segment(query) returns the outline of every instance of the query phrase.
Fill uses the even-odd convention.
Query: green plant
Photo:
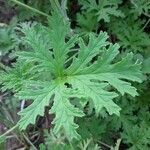
[[[105,0],[42,0],[33,1],[31,0],[10,0],[8,1],[0,0],[0,21],[0,50],[1,54],[0,65],[0,133],[6,132],[0,136],[1,145],[0,149],[7,149],[8,145],[17,145],[14,149],[20,148],[45,150],[50,149],[55,150],[59,149],[66,150],[82,149],[86,150],[95,149],[107,149],[116,150],[121,149],[146,150],[150,149],[149,140],[149,133],[150,119],[149,110],[150,106],[149,95],[149,85],[150,81],[149,74],[150,55],[149,51],[150,43],[149,29],[150,25],[149,12],[149,2],[146,0],[132,0],[128,1],[116,0],[109,1]],[[10,14],[9,9],[13,12],[12,19]]]
[[[111,1],[105,0],[97,0],[99,1],[93,0],[80,0],[79,3],[81,6],[81,13],[78,13],[77,16],[77,20],[79,28],[79,33],[81,32],[85,33],[90,32],[94,30],[98,31],[98,26],[99,22],[103,20],[103,21],[107,23],[110,22],[110,18],[113,17],[124,17],[124,14],[118,9],[118,5],[122,2],[119,0],[114,0],[110,2]]]
[[[24,36],[23,40],[33,50],[21,52],[17,52],[18,62],[32,63],[31,69],[31,74],[27,75],[25,74],[29,73],[28,68],[24,73],[16,65],[11,74],[12,76],[15,69],[19,70],[21,74],[17,75],[17,83],[15,79],[16,87],[23,85],[22,87],[16,95],[21,99],[32,99],[34,100],[32,104],[20,112],[21,118],[18,124],[21,129],[25,129],[30,124],[34,124],[37,116],[40,115],[44,115],[44,108],[49,105],[50,102],[54,101],[50,112],[55,114],[55,118],[53,122],[55,125],[54,132],[57,133],[63,128],[68,138],[78,138],[79,134],[75,131],[78,126],[74,121],[76,117],[83,117],[85,113],[71,103],[71,98],[77,98],[78,102],[82,102],[82,97],[93,103],[96,113],[99,114],[101,109],[105,108],[110,115],[115,114],[119,116],[120,107],[113,102],[113,99],[117,97],[118,95],[114,88],[123,95],[126,93],[135,96],[137,95],[136,88],[130,85],[129,81],[134,81],[141,82],[140,62],[132,62],[133,54],[130,53],[120,61],[116,62],[113,60],[119,53],[119,48],[118,44],[112,44],[107,41],[108,36],[106,32],[101,32],[98,36],[92,33],[89,34],[89,39],[88,43],[85,43],[82,38],[75,35],[70,38],[69,36],[70,30],[69,23],[64,20],[57,8],[52,13],[52,15],[49,19],[49,28],[39,24],[22,24],[20,29]],[[14,86],[14,78],[9,80],[9,87]],[[9,73],[3,76],[3,81],[6,85],[5,78],[8,79]],[[43,79],[43,74],[48,74],[48,76]],[[23,73],[27,77],[23,79]],[[35,73],[37,76],[33,77]],[[22,78],[24,83],[22,84]]]
[[[15,43],[13,39],[15,38],[14,27],[15,27],[17,22],[16,18],[13,18],[10,23],[9,25],[2,23],[1,22],[0,29],[0,38],[1,36],[0,43],[0,56],[3,55],[4,55],[15,48]]]
[[[133,8],[131,12],[134,13],[135,13],[139,16],[142,14],[147,15],[145,16],[149,16],[150,8],[150,2],[147,0],[139,0],[141,1],[135,0],[131,0],[132,6]]]
[[[79,2],[82,6],[82,9],[87,11],[88,12],[94,12],[94,15],[98,17],[97,18],[98,21],[103,20],[106,22],[109,22],[110,20],[110,16],[123,17],[123,13],[119,10],[118,9],[118,4],[122,3],[121,2],[120,0],[114,0],[110,2],[111,1],[105,0],[98,0],[98,2],[95,1],[97,0],[91,1],[93,0],[82,0]]]
[[[140,21],[131,20],[132,18],[133,17],[129,17],[123,20],[114,20],[115,23],[111,24],[110,25],[111,32],[115,34],[117,38],[118,40],[119,38],[119,44],[125,49],[129,49],[129,51],[137,52],[141,51],[142,52],[147,51],[148,48],[150,44],[150,36],[143,31],[144,28],[142,27],[144,26],[142,22]]]
[[[126,139],[125,140],[125,142],[127,142],[131,144],[132,146],[129,148],[134,150],[137,149],[146,149],[148,148],[149,140],[150,140],[149,136],[150,128],[146,126],[143,124],[142,123],[141,127],[136,126],[132,129],[130,128],[123,133],[122,134],[122,138]],[[142,128],[142,131],[141,129]]]

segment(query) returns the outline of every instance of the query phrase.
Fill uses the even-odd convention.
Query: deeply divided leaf
[[[21,129],[25,129],[30,124],[35,124],[37,116],[43,116],[45,107],[51,105],[50,113],[56,114],[53,122],[54,126],[54,130],[56,134],[61,130],[64,131],[68,138],[73,139],[74,138],[78,139],[79,135],[76,130],[78,126],[75,121],[75,118],[84,116],[83,109],[77,107],[72,101],[72,98],[80,102],[84,98],[86,99],[86,103],[91,102],[94,104],[94,110],[98,115],[103,107],[110,115],[115,114],[119,116],[119,112],[121,109],[113,100],[120,94],[129,94],[136,97],[137,93],[136,88],[132,85],[132,81],[141,82],[142,76],[140,69],[141,64],[137,61],[133,63],[133,54],[131,53],[127,54],[127,56],[119,60],[117,58],[119,51],[119,45],[108,42],[108,36],[106,32],[100,32],[99,35],[89,33],[87,41],[75,34],[70,37],[71,31],[69,24],[66,19],[64,19],[59,10],[54,10],[50,18],[48,18],[49,22],[49,26],[44,26],[40,24],[36,23],[35,24],[29,23],[22,24],[19,29],[23,35],[23,40],[28,46],[28,51],[17,52],[18,59],[18,63],[24,62],[26,64],[31,63],[30,68],[25,69],[21,68],[17,65],[9,71],[3,75],[3,81],[6,88],[10,85],[12,88],[15,79],[17,80],[15,88],[18,91],[16,95],[21,99],[29,100],[33,100],[33,103],[19,113],[21,118],[18,124]],[[108,10],[109,14],[120,15],[114,10]],[[106,12],[105,20],[109,21]],[[116,1],[114,5],[112,2],[113,8],[116,8]],[[9,81],[5,79],[9,77]],[[19,71],[22,72],[18,75]]]

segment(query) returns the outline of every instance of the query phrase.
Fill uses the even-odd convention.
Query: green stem
[[[111,146],[107,145],[108,144],[101,142],[103,141],[99,141],[100,144],[110,149],[111,149]]]
[[[0,136],[0,138],[4,137],[5,136],[11,132],[16,128],[18,127],[18,124],[15,125],[15,126],[8,130],[3,134]]]
[[[149,17],[150,19],[150,15],[145,13],[141,13],[143,14],[147,17]]]
[[[38,150],[34,145],[33,143],[32,145],[32,143],[24,133],[23,135],[24,137],[27,142],[31,145],[34,150]]]
[[[150,21],[150,19],[147,20],[149,21],[147,21],[142,29],[142,32],[144,30],[149,23]]]
[[[25,8],[30,10],[38,14],[42,15],[46,17],[51,17],[49,15],[41,11],[31,7],[23,3],[18,1],[19,0],[10,0],[13,2],[17,4],[18,5],[25,7]]]

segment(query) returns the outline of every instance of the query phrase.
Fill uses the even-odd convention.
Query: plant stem
[[[49,15],[41,11],[27,5],[23,3],[18,1],[19,0],[10,0],[15,3],[28,9],[38,14],[42,15],[46,17],[51,17]]]
[[[141,13],[144,15],[145,15],[145,16],[150,18],[150,15],[145,13]]]
[[[100,141],[99,142],[100,144],[110,149],[111,149],[111,146],[107,145],[107,144]]]
[[[142,29],[142,32],[144,30],[149,23],[150,21],[150,19],[147,20],[149,21],[147,21]]]
[[[34,145],[33,143],[32,145],[32,143],[24,133],[23,135],[24,137],[27,142],[31,145],[34,150],[38,150]]]
[[[3,134],[0,136],[0,137],[4,137],[5,136],[14,130],[14,129],[18,127],[18,124],[15,125],[15,126],[8,130]]]

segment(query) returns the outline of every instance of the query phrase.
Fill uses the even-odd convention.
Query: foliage
[[[21,129],[25,129],[29,123],[35,123],[36,117],[39,115],[44,115],[44,107],[48,105],[53,96],[54,102],[50,112],[56,114],[55,118],[53,122],[55,125],[54,132],[58,133],[62,126],[68,138],[78,138],[79,134],[75,131],[78,126],[74,121],[74,117],[81,117],[85,114],[80,110],[71,104],[70,98],[74,97],[78,98],[85,97],[88,102],[91,98],[97,115],[103,107],[105,108],[110,115],[113,114],[119,115],[120,108],[112,100],[117,97],[117,93],[108,91],[107,89],[110,85],[118,90],[123,95],[127,93],[133,96],[137,95],[136,89],[128,82],[123,80],[128,80],[141,82],[140,62],[132,63],[133,54],[130,53],[124,58],[118,62],[112,63],[114,58],[118,55],[119,51],[118,52],[119,46],[116,44],[113,45],[106,41],[108,37],[106,33],[102,32],[97,36],[93,34],[89,34],[89,40],[87,45],[82,38],[77,39],[77,35],[75,35],[66,42],[64,42],[70,30],[68,24],[62,18],[59,12],[55,10],[49,19],[51,27],[47,28],[41,25],[37,26],[38,30],[37,32],[36,25],[24,24],[21,29],[25,36],[24,40],[34,51],[22,52],[18,52],[19,62],[23,61],[28,62],[36,63],[31,70],[35,70],[39,75],[45,71],[51,75],[53,79],[42,81],[43,79],[33,80],[31,79],[27,66],[27,70],[21,67],[21,70],[16,65],[15,68],[20,70],[15,72],[20,73],[18,78],[17,75],[18,83],[14,77],[9,78],[8,75],[13,75],[14,70],[3,77],[9,80],[6,88],[13,87],[10,85],[22,84],[23,75],[29,79],[25,81],[26,87],[21,89],[17,95],[18,95],[20,99],[34,99],[34,102],[27,108],[20,112],[21,118],[18,124]],[[76,42],[79,45],[78,52],[73,55],[71,63],[66,64],[68,54],[74,46]],[[91,65],[91,60],[98,55],[98,59]],[[110,46],[106,49],[107,44]],[[59,22],[60,26],[56,26]],[[26,71],[25,75],[22,71]],[[31,75],[35,73],[31,71]],[[6,80],[2,81],[6,84]],[[15,90],[18,90],[17,86]],[[43,39],[43,34],[45,35]],[[49,39],[49,41],[45,41]]]
[[[79,2],[82,6],[82,9],[85,10],[87,10],[87,12],[94,12],[97,17],[98,22],[99,21],[103,19],[105,22],[109,22],[110,20],[110,16],[123,17],[123,15],[121,11],[119,10],[118,9],[118,4],[122,2],[119,0],[114,0],[110,2],[111,1],[105,0],[98,0],[98,2],[95,1],[97,0],[94,0],[94,2],[91,0],[85,0],[87,1],[82,0]]]
[[[140,51],[142,52],[147,51],[147,47],[149,47],[150,45],[150,36],[146,33],[142,31],[142,26],[141,22],[137,21],[131,20],[131,17],[128,18],[124,20],[118,20],[118,19],[113,22],[116,22],[110,25],[111,32],[115,34],[119,40],[121,42],[119,42],[122,47],[126,49],[131,49],[133,51]]]
[[[15,35],[14,30],[13,30],[17,22],[15,21],[17,21],[16,18],[13,18],[10,23],[9,25],[2,23],[1,22],[0,29],[0,38],[1,36],[0,43],[0,55],[3,55],[9,52],[9,51],[14,49],[15,47],[15,43],[13,39],[15,38]]]
[[[139,16],[142,14],[149,15],[150,11],[150,2],[147,0],[139,0],[141,1],[135,0],[131,0],[132,6],[133,8],[131,12],[135,13]]]
[[[142,125],[141,126],[141,127],[136,126],[132,129],[130,128],[125,132],[122,134],[122,138],[126,140],[124,141],[130,144],[132,144],[131,148],[129,149],[146,149],[148,148],[149,140],[150,140],[149,137],[150,128],[146,126]]]
[[[124,15],[118,8],[118,4],[122,3],[121,2],[120,0],[114,0],[110,2],[111,1],[105,0],[101,0],[95,1],[97,0],[80,0],[79,3],[81,6],[81,8],[82,12],[77,14],[77,20],[78,24],[82,30],[86,32],[90,32],[96,28],[97,31],[97,25],[99,21],[103,20],[105,22],[110,22],[111,15],[112,16],[119,17],[123,17]]]
[[[15,138],[24,149],[37,149],[44,150],[52,148],[66,150],[75,149],[92,150],[106,149],[117,150],[121,149],[146,150],[150,149],[149,141],[150,127],[150,121],[149,110],[150,106],[149,95],[149,73],[150,55],[149,50],[150,46],[149,25],[149,17],[150,3],[146,0],[133,0],[129,1],[115,0],[110,1],[106,0],[83,0],[77,1],[57,0],[33,1],[29,0],[23,1],[12,0],[4,2],[5,8],[12,8],[16,11],[10,22],[1,22],[0,27],[0,50],[1,54],[0,71],[0,84],[1,88],[0,101],[0,121],[9,133],[0,136],[1,142],[6,145],[10,137]],[[5,63],[5,58],[9,59],[9,64]],[[17,129],[12,132],[13,128]],[[5,12],[5,9],[0,10]]]

